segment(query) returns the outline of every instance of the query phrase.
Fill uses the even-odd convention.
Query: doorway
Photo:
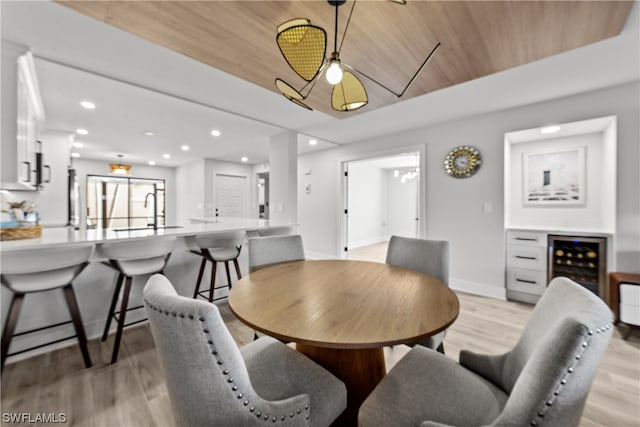
[[[258,218],[263,219],[269,219],[269,172],[263,172],[261,173],[257,173],[258,197]]]
[[[343,204],[344,208],[342,258],[384,262],[389,239],[392,234],[407,237],[420,237],[420,151],[412,151],[378,157],[350,161],[343,164],[344,170]]]
[[[216,196],[215,201],[215,216],[230,217],[246,217],[246,177],[233,175],[215,174],[215,192]]]

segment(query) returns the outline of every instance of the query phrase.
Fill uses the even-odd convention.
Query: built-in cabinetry
[[[534,303],[538,300],[544,291],[547,283],[547,233],[540,231],[508,230],[506,234],[507,238],[506,253],[506,286],[508,299]]]
[[[535,303],[543,292],[550,280],[559,276],[567,277],[584,286],[606,300],[606,271],[615,269],[616,227],[617,185],[617,117],[609,116],[551,126],[505,133],[504,216],[506,235],[506,294],[509,299]]]
[[[37,139],[45,118],[32,56],[26,47],[2,40],[2,136],[1,145],[2,157],[1,188],[8,190],[33,190],[37,189],[38,180],[41,176],[37,166],[37,158],[38,148]]]
[[[519,230],[513,229],[506,232],[506,286],[508,299],[532,303],[537,302],[548,284],[554,277],[567,277],[588,289],[607,301],[606,282],[608,258],[607,254],[608,236],[593,236],[558,233],[554,231],[528,230]]]

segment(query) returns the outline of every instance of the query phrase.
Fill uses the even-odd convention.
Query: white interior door
[[[215,184],[216,204],[215,212],[216,216],[229,217],[246,217],[246,194],[247,183],[246,177],[229,175],[216,174]]]

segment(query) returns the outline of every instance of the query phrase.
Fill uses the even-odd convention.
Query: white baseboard
[[[506,289],[502,287],[487,285],[486,284],[453,278],[449,278],[449,286],[455,290],[477,295],[489,297],[502,300],[506,300]]]

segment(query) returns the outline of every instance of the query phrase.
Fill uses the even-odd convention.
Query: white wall
[[[270,211],[269,216],[271,224],[286,223],[297,223],[298,219],[298,213],[297,172],[298,168],[297,147],[297,133],[291,131],[287,131],[270,137],[270,150],[269,154],[270,174]]]
[[[602,160],[604,156],[603,143],[603,132],[547,139],[540,141],[523,142],[511,145],[511,174],[510,201],[507,211],[506,226],[516,228],[529,227],[554,229],[566,229],[589,230],[604,232],[612,231],[605,226],[602,209],[604,172]],[[578,147],[585,147],[585,177],[586,191],[584,204],[573,206],[524,206],[523,201],[523,154],[545,152]]]
[[[299,159],[299,170],[313,169],[313,175],[299,178],[299,217],[300,229],[309,251],[336,257],[338,247],[340,192],[340,162],[365,153],[425,144],[426,154],[424,171],[426,191],[421,202],[426,210],[426,229],[423,237],[449,240],[451,245],[450,282],[452,286],[489,295],[504,296],[505,249],[504,232],[503,180],[504,132],[540,127],[549,123],[562,123],[612,115],[618,116],[617,237],[614,250],[619,271],[640,272],[640,174],[637,166],[640,155],[639,105],[638,98],[639,86],[637,82],[558,99],[475,116],[418,129],[380,137],[330,150],[302,155]],[[453,179],[444,172],[442,164],[448,150],[458,145],[473,145],[481,151],[484,162],[477,174],[468,179]],[[482,214],[482,204],[486,201],[493,202],[493,214]],[[313,190],[310,195],[304,195],[304,185],[311,182]]]
[[[348,245],[350,249],[375,243],[385,240],[388,236],[387,225],[387,183],[384,170],[378,167],[355,163],[349,164],[348,221]]]
[[[134,164],[131,168],[130,178],[161,179],[165,180],[165,204],[166,213],[165,224],[172,225],[176,223],[176,196],[177,190],[174,169],[165,167],[155,166],[138,165]],[[86,195],[87,183],[87,175],[98,175],[105,176],[109,175],[109,163],[102,161],[77,158],[73,160],[72,168],[76,169],[80,191],[80,225],[86,224],[87,202]]]
[[[201,218],[205,216],[205,160],[198,160],[193,162],[180,166],[175,169],[175,186],[178,190],[176,193],[175,203],[176,215],[176,224],[190,224],[190,218]]]
[[[418,217],[417,206],[418,202],[417,197],[419,179],[414,179],[408,180],[404,183],[401,182],[399,177],[394,177],[394,170],[385,170],[387,185],[387,199],[388,231],[388,235],[397,235],[407,237],[417,237],[417,221],[414,219]],[[409,171],[404,169],[400,169],[400,174]]]

